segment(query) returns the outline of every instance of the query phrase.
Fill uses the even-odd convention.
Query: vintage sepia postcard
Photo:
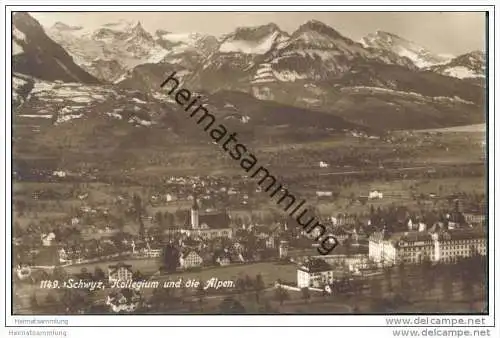
[[[79,323],[92,314],[116,324],[121,315],[179,315],[179,326],[189,322],[189,315],[331,315],[337,324],[355,325],[366,316],[395,315],[385,326],[481,326],[492,312],[493,225],[492,220],[489,128],[490,119],[489,56],[493,49],[488,40],[491,17],[486,10],[438,11],[266,11],[232,11],[192,12],[163,9],[130,10],[118,7],[116,11],[59,9],[13,10],[7,13],[10,23],[10,90],[11,160],[11,224],[7,223],[11,288],[7,308],[16,325],[65,326],[67,318]],[[461,314],[463,321],[442,316]],[[212,316],[217,323],[229,320]]]

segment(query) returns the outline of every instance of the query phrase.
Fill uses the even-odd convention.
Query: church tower
[[[288,255],[288,241],[281,240],[279,246],[279,255],[280,259],[283,259],[287,257]]]
[[[194,230],[195,229],[199,228],[199,207],[196,194],[193,197],[193,205],[191,209],[191,226]]]

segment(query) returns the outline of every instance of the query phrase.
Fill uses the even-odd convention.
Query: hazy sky
[[[460,54],[479,49],[484,50],[485,42],[486,20],[484,13],[444,12],[417,13],[413,12],[299,12],[214,12],[196,13],[152,12],[148,13],[128,12],[115,12],[87,13],[69,12],[47,13],[31,13],[43,26],[50,26],[59,21],[72,25],[80,25],[88,27],[96,27],[102,24],[122,19],[141,22],[146,29],[153,32],[157,29],[162,29],[173,32],[197,32],[216,35],[228,33],[240,26],[254,26],[274,22],[283,30],[291,32],[301,24],[311,19],[319,20],[329,25],[350,38],[357,41],[364,36],[377,30],[382,30],[397,34],[438,53]]]

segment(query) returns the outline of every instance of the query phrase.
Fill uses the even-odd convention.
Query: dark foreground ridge
[[[314,230],[313,239],[320,243],[317,249],[320,254],[325,255],[329,254],[338,244],[338,240],[331,234],[326,233],[326,227],[317,220],[314,215],[305,215],[309,212],[308,208],[303,207],[307,201],[302,199],[299,203],[295,196],[288,191],[281,183],[277,182],[276,177],[270,174],[268,170],[263,166],[258,165],[258,160],[256,156],[248,150],[244,144],[238,143],[237,132],[229,133],[226,127],[221,123],[216,123],[216,117],[205,108],[203,104],[197,102],[201,97],[197,96],[192,100],[192,92],[184,88],[179,88],[180,82],[175,76],[177,72],[173,72],[161,85],[163,89],[168,83],[173,85],[167,93],[173,96],[178,104],[183,107],[185,112],[192,118],[197,117],[196,123],[201,126],[217,144],[235,160],[239,162],[240,166],[253,178],[260,177],[258,184],[271,198],[275,198],[276,204],[283,208],[287,212],[290,217],[294,217],[299,225],[310,235]]]

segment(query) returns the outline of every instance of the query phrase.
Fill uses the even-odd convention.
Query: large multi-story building
[[[482,255],[486,255],[486,237],[484,231],[477,229],[459,229],[435,232],[409,232],[388,234],[382,231],[373,234],[369,240],[369,258],[378,263],[388,264],[407,263],[419,263],[426,260],[433,262],[452,262],[462,257],[469,257],[476,254]]]
[[[321,259],[312,259],[297,268],[297,285],[299,288],[306,287],[311,287],[320,288],[333,282],[333,268],[327,263]]]

